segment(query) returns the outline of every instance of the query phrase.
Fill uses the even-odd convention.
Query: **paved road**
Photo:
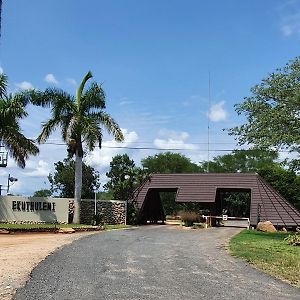
[[[293,288],[250,267],[241,261],[228,256],[224,249],[224,242],[232,235],[240,230],[236,228],[216,228],[196,231],[178,230],[171,226],[146,226],[140,228],[100,233],[80,240],[55,252],[51,255],[34,270],[31,278],[24,288],[18,290],[15,299],[103,299],[107,300],[127,299],[131,300],[152,299],[180,300],[187,299],[300,299],[300,290]]]

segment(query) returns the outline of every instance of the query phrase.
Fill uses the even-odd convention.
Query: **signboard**
[[[15,221],[42,222],[53,223],[58,222],[62,223],[64,222],[68,223],[69,200],[72,199],[64,198],[38,197],[3,196],[0,196],[0,222]]]
[[[228,215],[222,215],[222,219],[223,221],[227,221],[228,217]]]

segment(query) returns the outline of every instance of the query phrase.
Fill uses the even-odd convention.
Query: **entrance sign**
[[[64,198],[40,197],[32,197],[10,196],[0,196],[0,222],[32,222],[36,223],[41,222],[53,223],[57,222],[62,223],[68,223],[69,201],[72,199]]]

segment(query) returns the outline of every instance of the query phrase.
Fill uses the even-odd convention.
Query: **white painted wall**
[[[67,224],[68,220],[69,200],[74,200],[66,198],[38,197],[33,197],[11,196],[0,196],[0,222],[15,221],[26,221],[41,222],[41,221],[49,223],[60,222],[58,223],[66,222]]]

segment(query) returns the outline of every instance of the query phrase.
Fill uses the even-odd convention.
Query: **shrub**
[[[103,223],[103,215],[102,215],[98,213],[99,214],[94,215],[93,218],[93,224],[91,225],[97,225],[95,226],[102,225],[103,225],[104,221]]]
[[[293,234],[289,234],[289,236],[284,239],[287,243],[293,246],[300,246],[300,235],[297,233]]]
[[[193,228],[196,229],[201,229],[205,228],[205,224],[201,222],[199,223],[194,223]]]
[[[127,224],[134,225],[136,225],[138,220],[138,209],[136,204],[131,202],[132,203],[128,202],[127,205]]]
[[[199,217],[197,213],[193,211],[180,211],[179,214],[182,220],[186,226],[192,226],[195,221],[196,223],[199,219]]]

